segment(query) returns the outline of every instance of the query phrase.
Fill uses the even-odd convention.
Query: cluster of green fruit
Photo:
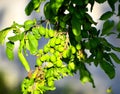
[[[69,66],[69,64],[68,62],[70,61],[74,61],[75,58],[78,58],[80,60],[85,58],[83,53],[81,49],[81,44],[79,43],[75,46],[71,45],[70,41],[69,40],[69,36],[68,32],[60,32],[56,31],[49,29],[51,30],[47,29],[45,31],[45,28],[41,26],[40,25],[40,30],[39,28],[40,34],[42,34],[44,36],[49,36],[49,40],[47,44],[45,45],[44,45],[43,49],[39,49],[37,55],[36,55],[37,57],[36,62],[38,66],[40,66],[44,65],[45,68],[58,67],[63,67],[66,65],[62,62],[66,62]],[[67,59],[67,63],[66,61]]]
[[[36,56],[36,64],[38,67],[42,67],[44,71],[44,78],[45,80],[41,83],[44,85],[40,85],[39,81],[37,81],[31,82],[33,83],[28,85],[31,85],[27,87],[29,88],[34,86],[34,89],[31,91],[38,91],[38,89],[39,89],[44,92],[44,91],[49,90],[53,90],[55,89],[54,82],[56,80],[58,80],[65,76],[69,75],[73,75],[73,72],[76,68],[76,66],[74,62],[77,57],[78,59],[79,60],[84,59],[84,56],[81,50],[81,45],[79,43],[75,46],[71,45],[70,41],[69,40],[69,36],[68,32],[61,32],[46,28],[44,28],[41,24],[40,26],[36,26],[32,28],[32,32],[27,32],[26,37],[29,39],[27,40],[26,41],[27,47],[30,52]],[[38,41],[36,41],[42,37],[49,38],[49,39],[48,43],[38,50]],[[27,85],[27,81],[29,83],[30,80],[34,78],[29,78],[23,81],[24,85]],[[32,75],[36,75],[36,72],[33,72]],[[39,83],[39,85],[35,84],[35,83]],[[24,92],[24,89],[23,90]]]
[[[41,74],[41,70],[35,69],[35,71],[31,73],[32,77],[27,77],[23,82],[23,92],[30,92],[42,90],[40,91],[43,92],[49,90],[53,90],[55,89],[54,82],[56,80],[58,80],[65,76],[72,75],[73,75],[73,72],[76,71],[76,60],[80,61],[84,59],[85,58],[83,52],[82,52],[80,43],[75,44],[77,45],[72,45],[69,39],[69,32],[64,32],[51,29],[46,27],[46,28],[41,25],[37,25],[37,24],[36,20],[28,20],[23,24],[25,25],[21,25],[20,28],[17,28],[19,26],[14,23],[13,25],[15,30],[14,31],[16,35],[13,36],[8,38],[9,40],[6,45],[6,51],[8,58],[13,59],[13,53],[14,43],[19,40],[20,40],[20,45],[18,51],[18,56],[23,65],[28,72],[29,74],[31,71],[31,70],[28,62],[23,53],[27,54],[27,50],[31,53],[29,54],[36,56],[36,64],[38,67],[42,67],[42,72],[43,70],[44,74],[45,75]],[[38,43],[38,42],[42,37],[48,39],[48,43],[43,46],[45,47],[38,49],[39,44]],[[24,28],[24,32],[19,29],[22,28]],[[42,78],[41,80],[41,76],[45,79],[43,80]],[[35,75],[40,75],[36,77]],[[38,84],[39,82],[39,86]],[[34,89],[31,89],[32,88]]]
[[[30,73],[30,69],[31,70],[28,62],[25,57],[23,53],[24,52],[27,54],[26,50],[29,50],[31,54],[36,56],[36,63],[38,67],[42,67],[42,72],[43,71],[44,71],[44,75],[40,74],[41,72],[41,70],[38,70],[37,75],[42,75],[42,76],[44,79],[45,80],[41,79],[41,76],[37,76],[37,79],[36,76],[26,78],[23,82],[23,92],[27,92],[38,91],[38,88],[43,92],[47,90],[53,90],[55,89],[54,82],[56,80],[58,80],[65,76],[69,75],[73,75],[73,71],[77,70],[76,69],[76,63],[75,65],[76,57],[79,61],[82,59],[84,59],[84,56],[82,52],[80,43],[79,43],[76,45],[71,45],[68,32],[64,32],[58,31],[53,30],[46,27],[46,28],[41,25],[37,25],[36,22],[37,24],[36,20],[28,20],[23,24],[25,25],[20,26],[20,28],[24,28],[24,31],[19,32],[17,27],[15,22],[14,25],[12,25],[16,27],[16,35],[8,38],[9,40],[9,41],[6,45],[6,52],[10,59],[13,59],[13,53],[14,43],[19,40],[20,40],[20,45],[18,51],[18,56],[23,65],[28,72]],[[49,39],[48,43],[42,48],[38,50],[38,40],[42,38],[40,37],[43,37]],[[36,75],[36,69],[35,71],[30,74],[32,75]],[[38,79],[40,80],[35,80]],[[39,86],[38,84],[39,82]],[[34,89],[31,89],[32,88]],[[33,91],[30,91],[31,90]],[[20,31],[20,29],[19,30]]]

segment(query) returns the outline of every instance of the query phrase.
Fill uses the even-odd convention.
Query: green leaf
[[[52,18],[53,13],[50,7],[50,2],[48,2],[44,5],[44,15],[45,15],[46,19],[49,19]],[[51,13],[52,13],[52,14]],[[51,14],[51,15],[50,15]]]
[[[36,28],[32,28],[32,31],[36,39],[40,39],[41,37],[40,33],[39,32],[39,27],[34,27]]]
[[[120,48],[118,47],[114,47],[116,46],[111,45],[111,48],[115,51],[120,52]]]
[[[120,32],[117,36],[117,38],[120,38]]]
[[[32,1],[30,1],[26,7],[25,10],[26,15],[28,15],[29,16],[32,12],[34,9],[34,5]]]
[[[111,80],[112,79],[115,77],[115,71],[114,66],[108,63],[107,61],[103,60],[100,64],[100,66],[108,76]]]
[[[115,53],[111,53],[109,54],[116,63],[120,64],[120,59],[116,56],[118,55],[113,54]]]
[[[95,1],[93,0],[89,0],[89,2],[91,5],[91,10],[90,8],[91,12],[92,12]]]
[[[115,11],[115,3],[119,0],[107,0],[110,7],[111,7],[112,11]]]
[[[106,20],[112,16],[113,14],[113,12],[109,11],[107,12],[105,12],[100,18],[100,20]]]
[[[24,22],[24,26],[25,30],[28,30],[36,24],[36,20],[35,19],[33,20],[28,20]]]
[[[52,0],[50,1],[51,5],[51,8],[54,14],[56,15],[57,14],[59,9],[62,5],[62,2],[63,4],[64,0]]]
[[[101,36],[109,34],[110,32],[114,27],[114,21],[112,21],[108,20],[104,22],[102,32]]]
[[[117,31],[120,32],[120,20],[117,24]]]
[[[98,45],[99,43],[99,42],[98,38],[93,38],[91,39],[90,39],[89,43],[91,48],[95,49]]]
[[[24,47],[25,43],[25,39],[24,38],[20,40],[20,43],[19,50],[22,51]]]
[[[34,5],[34,9],[37,9],[40,5],[40,1],[43,1],[41,0],[32,0],[32,1]]]
[[[25,10],[26,15],[30,15],[34,9],[36,12],[39,12],[39,8],[41,3],[43,3],[41,2],[46,0],[31,0],[26,7]]]
[[[20,33],[22,34],[18,34],[14,36],[8,38],[10,41],[15,42],[22,39],[24,37],[24,33]]]
[[[109,43],[106,39],[102,38],[99,38],[103,45],[107,47],[109,47],[115,51],[120,52],[120,48],[118,47],[116,47]]]
[[[13,60],[14,58],[14,52],[13,51],[14,47],[14,43],[10,41],[6,43],[6,54],[9,60]]]
[[[12,29],[12,27],[7,27],[9,28],[6,28],[0,31],[0,44],[3,44],[6,37],[9,31],[10,32]]]
[[[120,16],[120,11],[118,11],[118,16]],[[118,10],[120,10],[120,5],[119,3]]]
[[[28,62],[21,51],[18,51],[18,56],[21,62],[25,68],[28,73],[30,71],[30,67]]]
[[[91,82],[93,86],[94,87],[95,87],[94,82],[92,78],[91,74],[87,69],[85,65],[81,63],[81,65],[79,67],[80,79],[83,84],[87,82]]]
[[[38,48],[38,41],[33,34],[29,33],[28,32],[27,38],[28,36],[28,41],[31,54],[35,54],[37,52]]]
[[[81,33],[81,24],[79,20],[74,16],[73,17],[71,21],[72,27],[72,31],[75,36],[79,36]]]
[[[110,53],[103,53],[103,58],[112,65],[114,66],[114,65],[109,54]]]
[[[99,3],[103,3],[107,0],[94,0]]]
[[[97,24],[87,12],[85,15],[86,17],[89,21],[91,23],[95,25]]]
[[[55,18],[56,17],[53,12],[51,8],[50,2],[47,2],[44,6],[44,14],[46,19],[50,19],[51,20]],[[52,15],[51,16],[51,14],[52,14]]]

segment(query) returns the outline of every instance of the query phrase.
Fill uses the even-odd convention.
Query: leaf
[[[50,7],[50,2],[47,2],[44,6],[44,14],[46,18],[47,19],[53,18],[52,17],[53,14]],[[51,15],[49,14],[52,13]]]
[[[89,21],[91,23],[95,25],[97,24],[87,12],[85,15],[86,17]]]
[[[118,47],[116,47],[109,43],[106,39],[102,38],[99,38],[103,45],[107,47],[109,47],[115,51],[120,52],[120,48]]]
[[[10,41],[6,43],[6,54],[9,60],[13,60],[14,58],[14,52],[13,51],[14,47],[14,43]]]
[[[81,65],[79,67],[80,79],[83,84],[87,82],[91,82],[93,86],[94,87],[95,87],[94,83],[94,79],[93,81],[91,74],[87,69],[85,65],[81,63]]]
[[[40,5],[40,1],[43,1],[41,0],[32,0],[32,1],[34,5],[34,9],[37,9]]]
[[[28,36],[28,41],[31,54],[35,54],[37,52],[38,46],[38,41],[33,34],[29,33],[28,32],[27,38]]]
[[[91,12],[92,12],[95,1],[93,0],[89,0],[89,2],[91,5],[91,10],[90,8]]]
[[[21,62],[25,68],[28,73],[30,71],[30,67],[28,62],[21,51],[18,51],[18,56]]]
[[[51,8],[54,14],[56,15],[57,14],[59,9],[62,5],[62,2],[63,4],[64,0],[52,0],[50,1],[51,5]]]
[[[120,32],[120,20],[117,24],[117,31]]]
[[[0,44],[3,44],[6,37],[9,31],[10,32],[12,29],[12,27],[7,27],[9,28],[6,28],[1,31],[0,32]]]
[[[32,12],[34,9],[34,5],[32,1],[30,1],[26,7],[25,10],[26,15],[28,15],[29,16]]]
[[[36,20],[35,19],[33,20],[28,20],[24,22],[24,26],[25,30],[28,30],[36,24]]]
[[[20,44],[19,49],[21,52],[23,49],[25,44],[25,40],[23,36],[23,39],[20,40]]]
[[[115,77],[115,71],[114,66],[108,63],[107,61],[103,60],[100,64],[100,66],[108,76],[111,80],[112,79]]]
[[[99,40],[97,38],[93,38],[89,40],[90,48],[96,49],[99,43]]]
[[[118,16],[120,16],[120,11],[118,11]],[[120,10],[120,5],[119,3],[118,10]]]
[[[116,56],[118,55],[113,54],[115,53],[111,53],[109,54],[116,63],[120,64],[120,59]]]
[[[107,12],[105,12],[100,18],[100,20],[106,20],[112,16],[113,14],[113,12],[109,11]]]
[[[41,2],[46,0],[31,0],[26,7],[25,10],[26,15],[28,15],[29,16],[32,12],[34,10],[37,12],[39,12],[39,8],[41,3],[43,3]]]
[[[110,53],[104,53],[103,55],[104,59],[112,65],[114,66],[114,65],[109,54]]]
[[[117,33],[113,32],[110,32],[106,35],[109,36]]]
[[[103,3],[107,0],[94,0],[99,3]]]
[[[8,38],[10,41],[15,42],[22,39],[24,37],[24,33],[20,33],[22,34],[18,34],[14,36]]]
[[[119,0],[107,0],[110,7],[111,7],[112,11],[115,11],[115,3]]]
[[[78,19],[74,16],[73,17],[71,21],[72,27],[72,31],[75,36],[79,36],[81,33],[81,24]]]
[[[112,45],[110,45],[113,50],[119,52],[120,52],[120,48],[118,47],[116,47]]]
[[[33,28],[32,27],[32,32],[34,35],[36,39],[40,39],[41,37],[40,33],[39,32],[39,28],[37,27]]]
[[[120,33],[118,33],[117,38],[120,38]]]
[[[109,34],[110,32],[114,27],[114,21],[112,21],[108,20],[104,22],[102,32],[101,36]]]

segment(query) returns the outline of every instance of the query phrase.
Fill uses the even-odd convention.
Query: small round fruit
[[[61,52],[65,51],[64,50],[64,46],[59,45],[58,47],[58,51]]]
[[[70,70],[75,70],[75,66],[74,62],[69,62],[68,67]]]
[[[64,51],[63,52],[63,58],[67,58],[70,57],[71,53],[71,50],[69,49]]]
[[[49,68],[53,67],[53,63],[49,62],[47,64],[47,68]]]
[[[36,60],[37,65],[40,66],[42,65],[42,63],[38,57]]]
[[[51,29],[49,31],[48,29],[48,34],[50,38],[53,37],[54,37],[55,32]]]
[[[60,38],[56,38],[55,43],[56,44],[60,44],[61,43],[61,39]]]
[[[76,47],[77,50],[80,50],[81,48],[81,44],[77,44]]]
[[[81,80],[82,83],[84,84],[88,82],[90,82],[90,78],[86,76],[87,77],[83,77]]]
[[[50,58],[50,59],[52,62],[56,62],[56,56],[54,55],[53,54]]]
[[[77,53],[76,52],[76,50],[74,46],[69,47],[71,48],[72,55],[73,54]]]
[[[46,56],[44,55],[40,57],[40,59],[42,62],[46,60]]]
[[[56,38],[52,38],[49,42],[50,46],[53,47],[55,46],[55,42]]]
[[[38,52],[39,54],[43,54],[43,49],[39,49]]]
[[[63,64],[61,60],[57,60],[59,61],[56,61],[56,66],[58,67],[62,67]]]
[[[55,48],[50,48],[50,53],[52,53],[53,54],[55,50],[53,49]]]
[[[50,49],[46,44],[43,49],[44,52],[47,53],[48,53],[48,52]]]
[[[42,26],[40,26],[39,28],[39,32],[43,37],[46,33],[46,31],[44,27]]]

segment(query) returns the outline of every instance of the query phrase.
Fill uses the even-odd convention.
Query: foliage
[[[80,80],[82,83],[91,82],[94,88],[95,87],[94,80],[90,72],[86,66],[87,64],[91,65],[93,63],[96,67],[100,66],[103,71],[107,74],[110,79],[113,79],[115,76],[115,67],[113,63],[113,59],[116,63],[120,64],[120,60],[113,51],[120,52],[120,48],[114,46],[107,41],[105,37],[109,37],[112,34],[117,34],[119,39],[120,31],[120,21],[116,26],[114,21],[110,19],[113,15],[120,16],[119,10],[120,12],[120,6],[118,6],[118,13],[115,13],[115,4],[120,0],[51,0],[46,2],[44,6],[44,13],[46,19],[42,19],[39,21],[35,19],[25,21],[23,25],[17,24],[19,23],[14,22],[12,26],[0,31],[0,43],[3,44],[6,36],[10,32],[14,33],[14,36],[8,37],[8,42],[6,42],[6,54],[9,60],[14,60],[14,46],[17,40],[18,42],[19,40],[18,57],[28,73],[28,75],[23,81],[22,86],[22,90],[23,94],[42,94],[46,91],[51,90],[55,90],[54,81],[61,79],[65,76],[71,75],[72,77],[78,70],[80,74]],[[91,12],[95,2],[102,3],[107,2],[111,8],[111,10],[104,13],[100,18],[104,23],[101,31],[96,28],[97,23],[94,20],[88,13],[88,9],[87,5],[90,4],[91,6]],[[25,9],[26,15],[30,15],[34,10],[39,13],[39,6],[46,0],[31,0]],[[30,54],[36,57],[35,69],[33,72],[30,67],[29,63],[25,57],[28,53],[29,50]],[[38,41],[43,37],[49,40],[44,46],[43,48],[39,48]],[[116,27],[118,32],[113,32],[113,28]],[[44,22],[47,26],[42,26]]]

